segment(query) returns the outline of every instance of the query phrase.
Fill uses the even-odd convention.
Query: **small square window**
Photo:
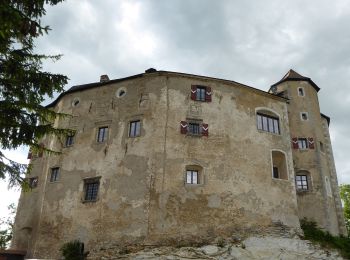
[[[141,124],[140,120],[136,120],[138,121],[132,121],[130,122],[129,133],[129,137],[135,137],[140,136],[141,130]]]
[[[304,89],[300,87],[298,89],[298,95],[303,97],[304,95],[305,97]]]
[[[186,173],[186,184],[199,184],[199,180],[198,171],[196,170],[187,170]]]
[[[73,145],[74,143],[74,135],[68,135],[66,138],[65,146],[68,147]]]
[[[84,180],[84,201],[88,202],[92,202],[97,200],[98,196],[99,186],[100,183],[99,178],[90,178],[92,179],[88,179]]]
[[[296,175],[296,186],[297,190],[299,190],[304,191],[309,189],[308,182],[308,180],[307,175]]]
[[[308,113],[306,112],[301,112],[300,115],[301,115],[301,119],[304,121],[307,121],[308,119]]]
[[[59,167],[54,167],[56,168],[52,168],[51,171],[50,182],[55,182],[59,180]]]
[[[108,127],[99,127],[98,132],[97,138],[97,142],[101,143],[106,141],[108,137]]]
[[[200,135],[200,124],[198,123],[191,123],[191,121],[188,125],[188,130],[189,134],[196,135]]]

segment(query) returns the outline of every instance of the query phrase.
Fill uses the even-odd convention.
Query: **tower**
[[[270,91],[276,95],[283,96],[289,99],[288,112],[295,177],[295,182],[297,194],[298,208],[299,219],[305,218],[316,221],[318,225],[333,234],[346,234],[346,230],[344,224],[344,219],[340,199],[329,131],[330,118],[325,115],[320,113],[320,108],[318,98],[318,91],[321,89],[309,78],[303,76],[291,69],[281,80],[271,86]]]

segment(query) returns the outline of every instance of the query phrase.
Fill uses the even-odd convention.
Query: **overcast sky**
[[[281,79],[290,68],[305,76],[310,77],[321,89],[319,93],[321,112],[331,117],[330,128],[339,183],[350,183],[350,166],[349,155],[350,139],[348,133],[350,126],[349,114],[350,110],[350,3],[346,0],[311,0],[307,1],[295,0],[286,1],[274,0],[257,1],[203,0],[138,0],[110,0],[98,1],[70,0],[47,9],[47,15],[43,18],[42,23],[51,27],[49,35],[41,37],[37,42],[37,52],[45,54],[63,54],[62,59],[54,64],[48,62],[44,66],[46,70],[67,75],[70,79],[66,89],[74,85],[96,82],[102,74],[108,74],[111,80],[140,73],[151,67],[161,70],[175,71],[233,80],[267,91],[270,85]],[[12,201],[18,198],[12,191],[0,204],[0,213]],[[11,153],[20,160],[25,160],[26,151]],[[1,183],[1,191],[6,190],[5,185]]]

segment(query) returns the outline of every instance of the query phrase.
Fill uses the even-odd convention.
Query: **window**
[[[308,180],[308,176],[306,175],[296,175],[296,186],[297,190],[302,191],[310,190],[309,189]]]
[[[50,182],[55,182],[59,180],[59,167],[54,167],[56,168],[52,168],[51,171]]]
[[[274,150],[273,152],[272,150],[272,177],[275,179],[283,179],[287,180],[288,178],[288,176],[287,167],[285,154],[283,152]]]
[[[207,102],[211,102],[212,92],[210,87],[206,86],[196,85],[192,85],[191,88],[191,99],[197,101]]]
[[[66,138],[65,146],[68,147],[73,145],[74,143],[74,135],[68,135]]]
[[[108,127],[101,127],[98,129],[97,142],[101,143],[107,140],[108,136]]]
[[[138,121],[132,121],[130,122],[129,133],[129,137],[135,137],[140,136],[141,128],[141,124],[140,120],[136,120]]]
[[[200,124],[196,123],[189,123],[188,126],[188,132],[189,134],[198,135],[200,134]]]
[[[273,169],[273,178],[279,178],[279,176],[278,167],[274,166]]]
[[[88,202],[95,201],[97,200],[98,196],[99,186],[100,182],[99,179],[101,178],[92,178],[88,179],[85,179],[84,182],[84,201]]]
[[[30,188],[32,189],[37,187],[38,185],[38,177],[32,177],[28,179],[28,183]]]
[[[263,114],[259,113],[257,113],[257,125],[258,129],[264,131],[277,134],[280,134],[279,124],[279,120],[278,118]]]
[[[308,142],[306,138],[298,138],[298,148],[301,149],[307,149],[308,147]]]
[[[298,95],[303,97],[304,95],[305,97],[304,89],[300,87],[298,89]]]
[[[301,120],[306,121],[308,120],[308,113],[306,112],[302,112],[300,113],[301,117]]]
[[[209,133],[208,124],[203,123],[199,120],[191,119],[193,120],[185,121],[181,121],[180,126],[180,133],[183,134],[191,135],[196,136],[207,136],[208,138]]]
[[[302,150],[309,149],[314,149],[315,147],[314,139],[312,137],[304,138],[306,137],[299,138],[296,137],[292,138],[292,145],[293,149],[298,149]]]
[[[198,173],[198,171],[196,170],[187,170],[186,175],[186,184],[199,184]]]
[[[199,101],[205,101],[206,89],[205,87],[197,87],[196,96],[196,100]]]

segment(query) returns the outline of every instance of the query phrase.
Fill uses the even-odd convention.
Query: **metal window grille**
[[[308,184],[307,175],[296,175],[296,186],[298,190],[308,190]]]
[[[186,177],[186,184],[199,184],[198,175],[198,171],[194,170],[187,170]]]
[[[93,182],[91,182],[85,183],[85,201],[95,201],[97,198],[97,196],[99,188],[99,182],[97,181]]]
[[[257,114],[257,125],[258,129],[264,131],[273,133],[278,134],[280,134],[279,121],[279,119],[274,117],[269,116],[262,114]]]
[[[51,171],[50,182],[53,182],[58,181],[59,177],[59,169],[57,166],[56,168],[52,168]]]
[[[200,124],[196,123],[189,123],[188,126],[188,130],[189,134],[198,135],[200,134]]]
[[[140,125],[140,120],[136,120],[138,121],[134,121],[130,122],[129,137],[135,137],[140,136],[140,132],[141,128],[140,130],[141,123]]]
[[[196,100],[201,101],[205,101],[206,92],[206,88],[204,87],[197,87],[196,96]]]
[[[105,142],[103,141],[107,140],[108,134],[108,127],[100,127],[98,130],[97,142]]]

